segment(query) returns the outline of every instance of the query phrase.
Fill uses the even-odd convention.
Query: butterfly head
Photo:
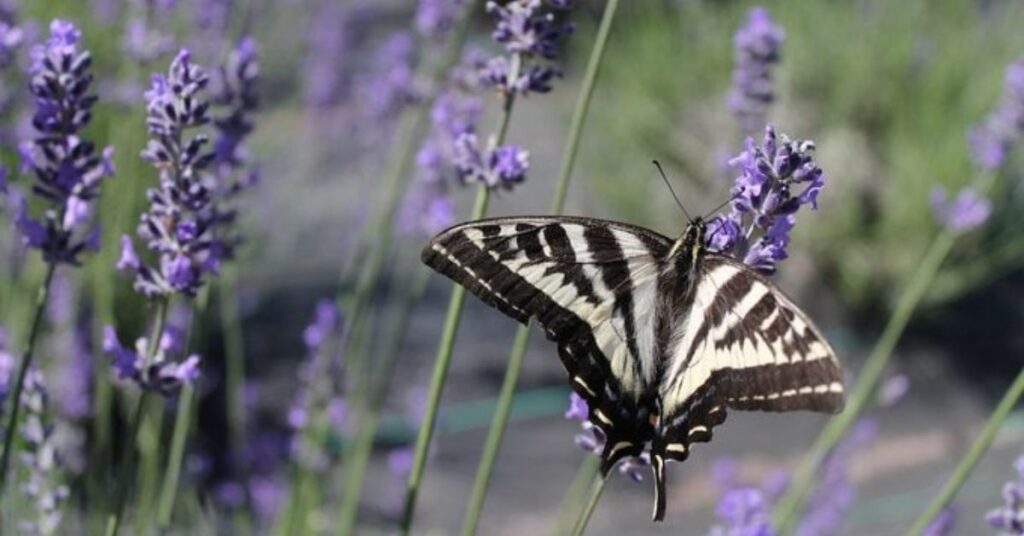
[[[706,233],[706,224],[702,218],[696,218],[689,223],[683,233],[676,241],[673,245],[668,256],[671,258],[683,253],[686,257],[685,261],[695,265],[696,258],[703,250]]]

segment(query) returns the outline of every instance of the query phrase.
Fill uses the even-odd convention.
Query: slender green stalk
[[[572,536],[582,536],[585,532],[586,528],[599,501],[608,479],[605,477],[598,477],[591,487],[591,493],[585,506],[575,524],[572,532]]]
[[[237,287],[237,267],[231,266],[226,270],[221,280],[218,294],[219,308],[224,335],[226,407],[229,431],[230,451],[235,458],[241,460],[245,460],[245,442],[246,419],[244,389],[245,367],[245,350]]]
[[[190,420],[194,398],[194,389],[190,384],[184,384],[179,395],[178,406],[166,470],[163,478],[157,512],[157,526],[164,529],[169,525],[177,493],[186,441],[188,436]]]
[[[987,422],[982,432],[971,446],[966,456],[962,459],[941,491],[932,501],[913,525],[911,529],[907,531],[906,536],[921,536],[932,521],[952,500],[994,440],[1000,428],[1024,393],[1024,369],[1022,369],[1001,400]]]
[[[131,427],[127,443],[120,481],[116,483],[117,495],[114,504],[114,509],[108,517],[106,536],[115,536],[119,531],[132,482],[135,476],[136,468],[136,452],[140,447],[137,443],[144,424],[147,406],[151,396],[147,390],[142,389],[133,414]],[[156,319],[143,362],[142,370],[148,370],[159,348],[159,341],[163,336],[170,307],[169,301],[165,299],[157,302]]]
[[[570,524],[572,522],[571,513],[577,511],[583,505],[587,491],[599,475],[600,457],[588,454],[579,467],[576,474],[561,503],[552,534],[556,536],[566,534],[572,528]]]
[[[404,343],[412,311],[420,300],[430,279],[431,272],[422,266],[397,309],[391,328],[388,332],[394,334],[389,339],[389,344],[381,356],[380,370],[376,372],[376,381],[369,393],[369,399],[356,407],[357,422],[359,427],[351,451],[337,526],[337,535],[342,536],[353,534],[355,529],[362,486],[380,419],[382,408],[394,376],[394,370]]]
[[[813,485],[815,473],[835,446],[873,397],[876,387],[903,332],[953,246],[957,235],[946,228],[934,238],[898,300],[891,316],[876,344],[861,370],[856,384],[850,394],[845,410],[829,422],[794,472],[791,484],[779,502],[774,513],[774,521],[779,534],[790,534]],[[994,174],[984,174],[975,181],[976,189],[982,196],[986,195],[992,185]]]
[[[528,344],[530,329],[528,325],[518,327],[508,362],[494,417],[487,437],[470,496],[462,529],[463,536],[470,536],[476,533],[494,467],[507,425],[507,421]],[[618,5],[618,0],[609,0],[606,4],[586,70],[570,126],[568,138],[554,197],[550,209],[551,214],[560,214],[563,209],[587,115],[607,42]]]
[[[50,288],[56,268],[56,263],[48,263],[46,275],[37,295],[34,315],[30,329],[25,352],[21,361],[13,390],[10,397],[10,407],[8,420],[4,429],[5,435],[3,453],[0,459],[0,498],[6,489],[7,478],[10,456],[13,446],[13,439],[16,435],[20,408],[20,401],[25,379],[32,362],[36,342],[39,336],[43,317],[49,297]]]

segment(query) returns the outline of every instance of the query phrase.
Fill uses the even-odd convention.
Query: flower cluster
[[[503,45],[508,55],[497,56],[483,62],[480,66],[481,77],[485,84],[498,90],[505,95],[520,94],[525,95],[531,92],[544,93],[551,90],[553,80],[562,73],[548,62],[557,58],[561,41],[573,31],[573,25],[558,22],[554,13],[542,10],[542,0],[513,0],[504,5],[489,0],[485,8],[496,20],[496,28],[492,34],[493,39]],[[552,5],[565,9],[571,6],[566,2],[559,2]]]
[[[41,373],[37,369],[28,370],[20,403],[25,410],[25,421],[22,427],[22,433],[25,443],[25,449],[22,455],[22,460],[28,471],[28,479],[24,486],[24,491],[34,508],[32,520],[22,520],[19,525],[22,533],[43,536],[57,533],[62,518],[61,504],[69,495],[69,488],[61,482],[61,460],[54,443],[53,428],[45,423],[48,404],[48,396]]]
[[[309,433],[312,427],[319,426],[319,416],[324,415],[334,428],[339,429],[343,426],[347,415],[347,405],[342,397],[331,398],[337,391],[334,382],[339,376],[340,361],[331,354],[327,343],[341,331],[341,321],[338,310],[332,301],[324,299],[317,304],[313,320],[303,333],[303,340],[306,346],[308,359],[299,370],[299,390],[288,413],[288,422],[293,431],[291,449],[293,460],[308,468],[324,468],[328,461],[321,442],[312,440]]]
[[[515,185],[524,182],[529,166],[529,152],[519,145],[509,145],[497,146],[496,141],[493,137],[482,147],[476,133],[466,132],[456,137],[453,149],[453,164],[462,183],[481,183],[492,189],[500,187],[509,190]]]
[[[950,200],[945,189],[941,187],[936,187],[931,194],[933,213],[937,221],[943,226],[955,233],[966,233],[982,225],[990,216],[992,207],[989,200],[980,196],[970,188],[966,188],[960,191],[954,199]]]
[[[13,64],[16,58],[16,54],[25,39],[24,31],[20,28],[4,21],[0,21],[0,69],[6,68]]]
[[[991,527],[1000,530],[1002,534],[1011,535],[1024,535],[1024,456],[1016,460],[1014,467],[1017,473],[1017,480],[1008,482],[1004,486],[1002,492],[1004,500],[1004,505],[987,513],[986,520]]]
[[[795,213],[805,204],[817,209],[817,197],[824,184],[824,173],[813,161],[814,144],[810,141],[791,140],[785,135],[776,136],[773,126],[768,125],[761,146],[748,137],[746,150],[728,163],[741,171],[731,191],[731,210],[729,214],[712,219],[708,225],[708,246],[718,251],[729,252],[749,265],[767,273],[773,273],[776,262],[786,259],[790,232],[795,224]]]
[[[732,84],[727,99],[729,108],[737,117],[744,132],[753,133],[765,123],[768,109],[775,99],[774,85],[772,71],[780,59],[784,33],[783,29],[774,22],[765,8],[755,7],[749,11],[746,22],[737,32],[734,37],[735,66],[732,75]]]
[[[580,422],[583,431],[576,435],[574,441],[578,447],[599,456],[603,450],[606,439],[600,429],[593,425],[588,419],[589,409],[586,402],[574,392],[570,394],[570,403],[565,415],[566,419]],[[646,452],[640,457],[626,458],[616,466],[619,473],[627,476],[637,482],[643,481],[643,470],[651,464]]]
[[[340,59],[348,56],[350,52],[350,11],[337,2],[325,2],[314,18],[308,31],[308,44],[303,67],[304,96],[306,103],[313,107],[318,108],[333,106],[341,100],[346,91],[347,75]]]
[[[715,513],[720,522],[709,530],[708,536],[775,536],[776,532],[772,528],[770,520],[770,505],[765,495],[760,489],[753,487],[738,487],[725,491],[716,505]]]
[[[58,271],[53,278],[50,289],[50,296],[47,306],[47,316],[54,333],[49,339],[50,347],[49,352],[59,359],[59,365],[53,368],[49,379],[58,413],[62,419],[72,421],[86,418],[92,415],[93,409],[91,382],[82,381],[82,378],[91,378],[93,371],[93,361],[88,327],[79,322],[79,313],[81,309],[77,302],[73,283],[66,272]]]
[[[155,26],[152,21],[163,20],[174,15],[170,12],[174,7],[175,2],[163,0],[133,0],[127,9],[131,14],[127,22],[121,45],[127,57],[139,64],[145,65],[154,61],[173,50],[174,44],[173,36],[162,31]]]
[[[30,72],[31,77],[30,90],[37,104],[31,121],[38,135],[35,139],[20,143],[21,172],[35,174],[34,194],[45,200],[47,208],[41,221],[32,217],[24,200],[18,210],[16,223],[25,245],[40,250],[47,263],[65,263],[77,265],[83,251],[98,248],[99,232],[90,225],[91,204],[97,199],[102,181],[113,174],[113,149],[109,146],[98,156],[93,144],[77,135],[89,122],[96,97],[89,93],[93,79],[90,72],[91,58],[89,52],[79,48],[81,34],[70,22],[55,19],[50,26],[51,36],[45,43],[32,48]]]
[[[183,354],[185,350],[185,326],[188,322],[186,313],[168,322],[151,356],[147,358],[150,347],[148,338],[144,337],[136,339],[133,349],[122,346],[113,327],[108,325],[104,330],[103,349],[113,358],[113,367],[120,379],[134,381],[140,388],[168,395],[174,393],[184,384],[194,384],[199,378],[200,357],[194,353],[179,362],[175,357]]]
[[[994,170],[1003,164],[1011,147],[1024,133],[1024,60],[1019,60],[1008,67],[1006,71],[1004,91],[1000,104],[989,115],[980,126],[971,130],[968,135],[972,156],[978,166],[986,170]]]
[[[159,187],[147,190],[150,210],[142,215],[138,234],[159,257],[157,266],[146,265],[138,257],[131,237],[123,236],[121,257],[118,262],[118,269],[135,271],[135,290],[151,298],[161,298],[176,293],[192,296],[201,288],[207,275],[217,273],[228,248],[216,236],[216,227],[225,221],[215,205],[215,196],[218,186],[206,171],[216,155],[203,149],[209,140],[203,133],[185,139],[185,131],[209,123],[208,104],[202,96],[209,79],[202,69],[191,62],[189,52],[182,50],[173,61],[167,76],[153,75],[151,88],[147,93],[147,125],[152,136],[141,156],[159,170]]]

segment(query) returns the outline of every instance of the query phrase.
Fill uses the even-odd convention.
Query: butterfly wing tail
[[[663,521],[666,508],[666,493],[664,465],[665,461],[661,455],[654,454],[651,458],[651,466],[653,475],[655,496],[652,520],[656,522]]]

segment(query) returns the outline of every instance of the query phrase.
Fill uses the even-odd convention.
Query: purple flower
[[[12,376],[16,362],[8,346],[9,342],[9,336],[6,328],[0,325],[0,406],[5,401],[10,391]]]
[[[317,108],[333,106],[343,99],[348,81],[343,60],[350,55],[350,12],[338,2],[325,2],[313,18],[308,35],[308,43],[303,70],[304,94],[306,103]]]
[[[957,509],[955,505],[951,504],[942,509],[939,513],[925,529],[922,533],[922,536],[949,536],[956,526],[957,517]]]
[[[113,327],[105,326],[103,340],[103,349],[113,360],[113,367],[119,379],[132,381],[141,388],[167,395],[174,393],[184,384],[194,385],[198,380],[200,373],[199,366],[201,358],[197,355],[190,355],[179,361],[175,358],[176,354],[182,354],[184,349],[183,333],[185,328],[170,321],[152,358],[147,363],[146,356],[149,345],[146,337],[137,339],[133,349],[122,346]]]
[[[127,22],[121,43],[122,48],[127,56],[134,61],[142,65],[149,64],[173,50],[174,46],[174,40],[172,36],[162,32],[151,24],[150,19],[153,17],[135,16]],[[169,16],[167,13],[155,13],[152,15],[163,16]],[[157,10],[157,6],[152,5],[145,9]]]
[[[372,64],[374,68],[357,82],[360,99],[370,119],[376,121],[392,118],[406,105],[419,99],[422,93],[413,70],[414,58],[416,50],[414,38],[406,32],[394,32],[385,43],[376,49],[375,58]]]
[[[48,397],[42,374],[37,369],[30,369],[27,374],[20,402],[25,414],[25,421],[21,428],[24,446],[21,457],[28,473],[27,483],[22,487],[31,507],[22,512],[30,514],[30,518],[23,518],[18,525],[21,533],[46,535],[57,533],[62,519],[62,504],[69,495],[69,489],[63,482],[62,463],[55,444],[53,434],[54,428],[47,423]]]
[[[744,132],[752,133],[764,124],[768,109],[775,98],[772,70],[780,59],[780,50],[785,36],[781,27],[774,23],[766,9],[756,6],[748,12],[747,20],[734,36],[734,47],[735,65],[732,75],[732,85],[727,98],[729,107],[737,117]]]
[[[940,224],[955,233],[965,233],[982,225],[989,217],[991,213],[991,202],[987,199],[981,197],[970,188],[966,188],[960,191],[951,203],[943,186],[939,186],[932,190],[931,198],[933,213]]]
[[[471,133],[463,133],[455,139],[453,160],[459,179],[466,184],[480,182],[492,189],[500,187],[510,190],[516,184],[523,182],[529,166],[529,152],[518,145],[510,145],[496,147],[492,138],[486,148],[481,148],[477,136]]]
[[[113,173],[112,149],[108,148],[98,155],[93,144],[82,139],[78,134],[89,122],[96,97],[89,94],[92,81],[90,53],[79,49],[81,34],[71,23],[57,19],[50,24],[51,36],[44,44],[33,47],[32,52],[30,92],[35,96],[36,107],[31,121],[39,136],[18,145],[22,173],[34,173],[33,193],[45,201],[47,208],[42,219],[32,218],[24,202],[15,220],[25,245],[41,250],[46,263],[80,264],[79,257],[85,251],[93,249],[98,235],[89,225],[90,204],[98,198],[101,182]]]
[[[4,21],[0,21],[0,69],[6,68],[14,63],[17,53],[24,41],[25,35],[23,30]]]
[[[991,527],[1000,530],[1003,534],[1012,535],[1024,535],[1024,456],[1015,460],[1014,467],[1017,473],[1017,479],[1006,483],[1003,488],[1004,506],[987,512],[985,519]]]
[[[325,343],[341,334],[342,324],[338,310],[332,301],[325,299],[318,301],[313,319],[303,332],[303,338],[307,351],[307,358],[299,368],[298,389],[286,416],[292,431],[290,450],[292,459],[299,465],[316,470],[322,470],[330,461],[321,441],[315,439],[315,427],[330,425],[332,417],[340,426],[346,418],[345,400],[337,396],[341,386],[340,361],[331,351],[333,346]]]
[[[776,263],[786,258],[790,233],[796,222],[795,213],[805,204],[817,209],[817,196],[824,184],[824,173],[813,161],[814,143],[802,140],[791,140],[785,135],[777,136],[771,124],[766,129],[764,139],[760,147],[748,138],[746,150],[728,163],[739,170],[732,190],[731,213],[717,216],[708,222],[707,245],[716,251],[727,252],[765,273],[773,273]]]
[[[984,170],[994,170],[1003,164],[1011,147],[1020,137],[1024,129],[1024,60],[1020,60],[1007,66],[1004,90],[1000,103],[979,126],[969,131],[968,140],[975,163]]]
[[[464,4],[463,0],[420,0],[417,9],[414,23],[418,33],[427,38],[437,40],[443,39],[451,29],[459,16]]]
[[[217,154],[204,150],[209,139],[203,134],[187,137],[187,131],[207,124],[209,104],[203,96],[209,80],[205,72],[191,61],[190,54],[183,50],[174,59],[166,76],[153,75],[151,88],[147,93],[147,126],[152,136],[141,156],[159,170],[159,185],[147,190],[150,209],[142,215],[138,235],[158,258],[155,265],[140,262],[130,239],[123,237],[119,269],[135,271],[135,290],[150,298],[163,298],[175,293],[193,297],[205,282],[207,277],[218,273],[221,260],[230,254],[230,245],[224,243],[218,235],[218,228],[225,223],[225,216],[216,204],[219,185],[208,169]]]
[[[775,532],[771,527],[768,502],[761,490],[751,487],[738,487],[725,492],[716,506],[715,513],[721,522],[710,529],[709,536],[775,536]]]
[[[556,59],[562,40],[573,32],[573,25],[557,22],[552,12],[543,12],[541,0],[514,0],[502,5],[490,0],[485,8],[495,18],[496,27],[492,34],[493,39],[504,46],[507,56],[498,56],[479,63],[480,79],[485,85],[499,90],[503,95],[520,94],[526,95],[531,92],[544,93],[550,91],[552,80],[562,75],[556,68],[544,62]],[[568,8],[568,3],[562,2],[555,7]]]
[[[894,405],[904,398],[909,390],[910,386],[910,379],[904,374],[896,374],[883,381],[882,385],[879,387],[877,397],[877,404],[882,407],[890,407]]]

